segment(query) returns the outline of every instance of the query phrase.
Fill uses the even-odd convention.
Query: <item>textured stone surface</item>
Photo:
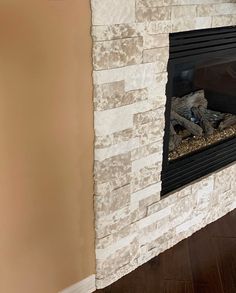
[[[147,89],[141,89],[125,92],[125,88],[124,81],[119,81],[121,82],[116,82],[105,84],[95,86],[94,91],[94,107],[96,111],[102,111],[127,105],[135,103],[141,101],[147,100],[148,96],[148,94]]]
[[[136,18],[138,22],[149,21],[156,21],[169,20],[171,17],[171,9],[169,6],[157,7],[139,7],[138,5],[136,12]]]
[[[94,202],[96,217],[95,226],[96,230],[97,288],[105,287],[206,225],[236,208],[236,165],[232,165],[187,186],[160,200],[161,183],[160,178],[162,162],[165,105],[166,101],[165,92],[167,80],[167,65],[169,57],[169,33],[206,28],[236,25],[236,0],[92,0],[93,22],[92,35],[94,43],[93,59],[94,63],[94,97],[95,161],[94,168],[95,190]]]
[[[117,67],[121,67],[129,65],[138,64],[142,63],[143,38],[139,37],[129,38],[124,39],[107,41],[103,42],[96,42],[94,46],[94,69],[97,70],[108,69]]]

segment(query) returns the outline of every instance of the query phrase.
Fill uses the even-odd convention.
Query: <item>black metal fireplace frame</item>
[[[170,56],[168,64],[168,81],[166,89],[167,103],[166,101],[164,146],[162,176],[162,190],[161,195],[163,196],[195,180],[207,175],[236,161],[236,138],[232,138],[210,146],[209,147],[173,161],[168,161],[168,155],[170,127],[171,97],[173,97],[173,78],[172,73],[175,67],[187,62],[194,64],[201,58],[201,62],[209,60],[213,56],[218,57],[235,56],[236,60],[236,26],[220,28],[200,30],[189,32],[170,34]]]

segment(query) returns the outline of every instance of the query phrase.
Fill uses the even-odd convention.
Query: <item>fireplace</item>
[[[179,33],[170,34],[170,54],[168,66],[167,100],[165,118],[164,155],[162,177],[162,196],[235,161],[236,157],[236,27],[223,27],[225,28],[208,29]]]

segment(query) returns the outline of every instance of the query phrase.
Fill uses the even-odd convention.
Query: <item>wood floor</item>
[[[107,288],[103,290],[95,291],[98,293],[236,293],[236,210],[221,219],[195,234],[188,239],[183,241],[171,249],[165,252],[151,261]]]

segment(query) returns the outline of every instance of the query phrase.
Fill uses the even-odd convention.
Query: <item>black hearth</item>
[[[236,27],[220,28],[170,34],[170,56],[168,66],[167,100],[165,117],[166,119],[164,143],[164,155],[162,177],[162,196],[197,179],[225,166],[236,160]]]

